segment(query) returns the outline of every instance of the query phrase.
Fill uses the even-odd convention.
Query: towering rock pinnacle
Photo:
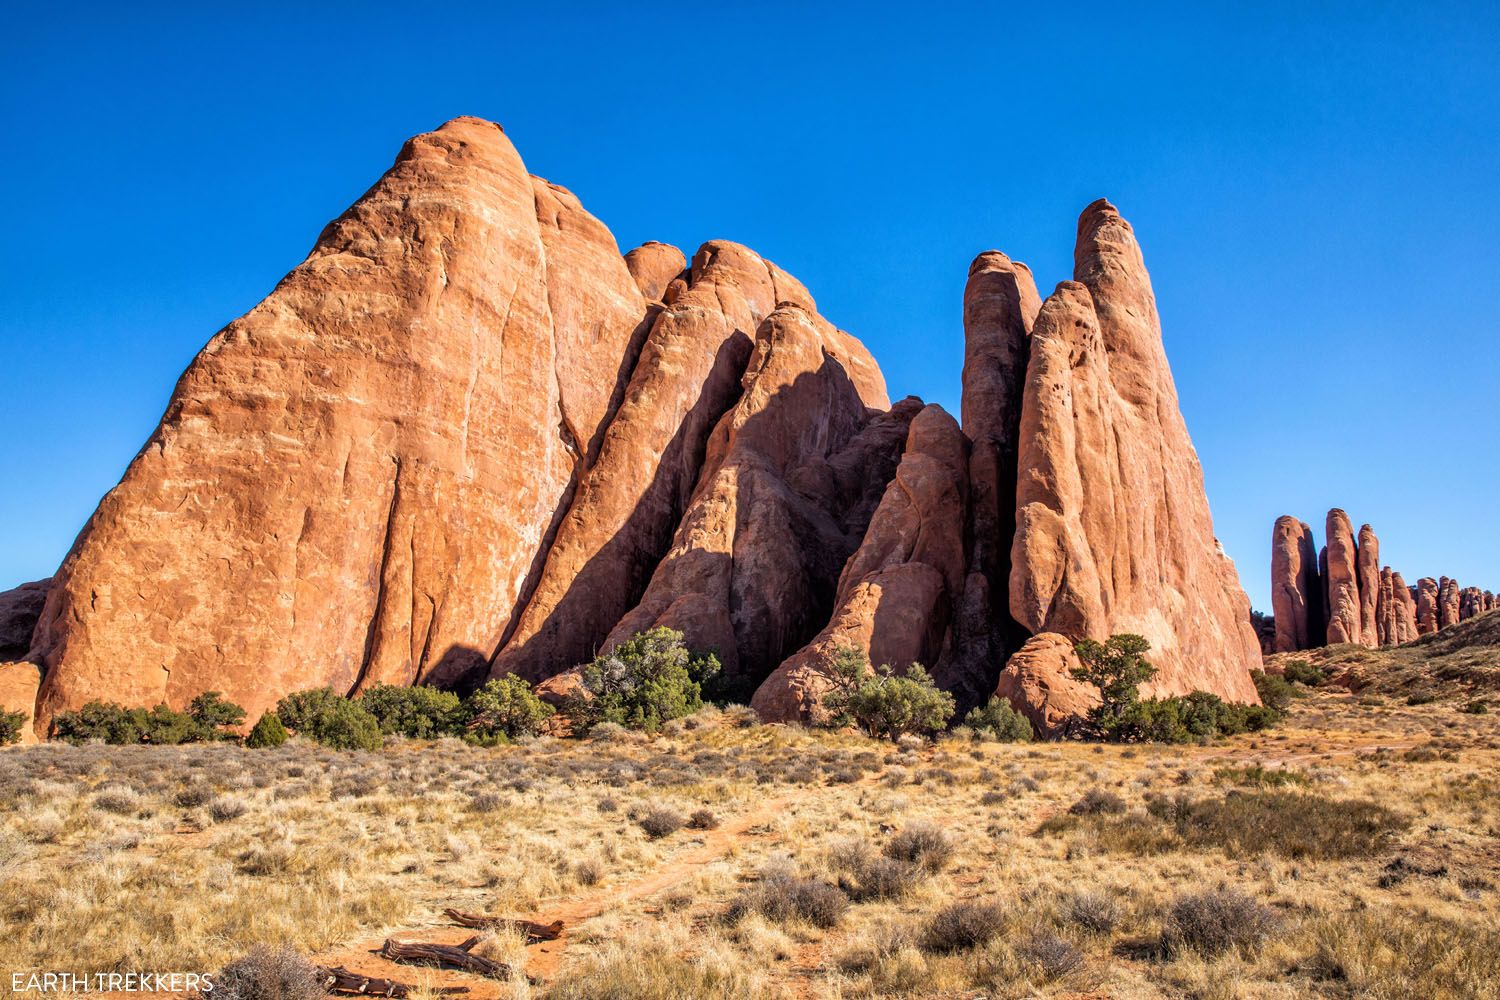
[[[1357,566],[1358,551],[1352,525],[1345,511],[1336,508],[1329,511],[1326,520],[1327,567],[1324,575],[1329,613],[1327,640],[1330,645],[1347,643],[1360,644],[1363,636],[1360,614],[1361,604]]]
[[[1154,297],[1132,229],[1106,201],[1090,205],[1080,218],[1073,282],[1063,282],[1043,304],[1034,325],[1022,414],[1016,528],[1011,560],[1010,605],[1014,618],[1033,633],[1055,632],[1073,640],[1125,632],[1140,633],[1152,643],[1151,660],[1160,669],[1154,693],[1212,690],[1237,701],[1258,701],[1249,673],[1260,663],[1259,645],[1249,622],[1249,604],[1227,557],[1216,542],[1198,462],[1182,418],[1162,343]]]
[[[1358,582],[1360,631],[1357,642],[1371,648],[1380,646],[1378,619],[1378,608],[1381,585],[1381,570],[1378,538],[1369,524],[1363,524],[1358,535],[1356,561],[1356,574]]]
[[[1272,602],[1276,633],[1274,648],[1277,652],[1295,651],[1323,645],[1324,625],[1322,606],[1322,582],[1318,572],[1311,526],[1285,514],[1274,523],[1272,548]]]

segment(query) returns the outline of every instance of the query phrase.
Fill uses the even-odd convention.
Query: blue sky
[[[1500,15],[1494,5],[1368,3],[1205,7],[1072,4],[1066,14],[1016,10],[1016,5],[757,4],[732,11],[705,4],[489,5],[263,4],[237,15],[225,5],[11,4],[0,68],[1,186],[10,193],[0,254],[1,586],[48,575],[155,424],[179,373],[213,332],[257,302],[310,248],[320,229],[380,176],[406,137],[463,113],[501,121],[533,171],[572,188],[626,248],[656,238],[690,249],[711,237],[743,241],[802,278],[831,319],[860,336],[879,359],[894,396],[912,393],[956,410],[962,355],[961,294],[969,259],[993,246],[1033,265],[1044,293],[1069,274],[1076,214],[1092,199],[1107,195],[1134,224],[1151,269],[1182,404],[1204,467],[1217,529],[1257,607],[1268,605],[1268,541],[1274,516],[1292,512],[1317,525],[1333,504],[1376,526],[1385,559],[1411,579],[1442,573],[1500,588],[1496,431],[1500,426],[1500,218]]]

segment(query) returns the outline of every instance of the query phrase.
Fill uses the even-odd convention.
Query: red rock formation
[[[24,657],[30,648],[33,633],[44,606],[52,582],[51,578],[23,584],[11,590],[0,593],[0,661]]]
[[[1357,642],[1372,649],[1381,645],[1377,620],[1381,574],[1378,539],[1369,524],[1363,524],[1359,530],[1356,560],[1356,574],[1358,579],[1360,632]]]
[[[485,663],[500,637],[528,568],[614,399],[645,303],[607,231],[565,191],[530,177],[499,126],[459,118],[406,144],[392,170],[323,233],[311,254],[260,305],[216,335],[181,378],[157,431],[88,523],[60,570],[35,635],[32,656],[46,665],[38,720],[95,698],[179,706],[204,689],[218,689],[256,714],[289,690],[329,684],[344,691],[371,682],[455,677]]]
[[[1298,651],[1323,645],[1322,582],[1317,572],[1315,551],[1311,527],[1293,517],[1284,515],[1278,518],[1273,529],[1271,578],[1273,612],[1275,623],[1274,652]]]
[[[1457,581],[1444,576],[1439,578],[1438,593],[1438,620],[1439,628],[1446,628],[1460,621],[1460,604],[1459,587]]]
[[[1127,632],[1147,637],[1159,673],[1150,693],[1182,693],[1201,688],[1236,701],[1258,702],[1249,672],[1260,665],[1259,646],[1249,623],[1249,605],[1231,564],[1215,541],[1200,468],[1181,415],[1163,348],[1152,289],[1130,227],[1106,201],[1088,206],[1080,220],[1074,281],[1063,282],[1041,308],[1034,327],[1022,412],[1016,532],[1011,555],[1010,606],[1013,617],[1033,633],[1054,632],[1073,640]]]
[[[1268,656],[1276,652],[1276,621],[1274,615],[1266,615],[1260,612],[1252,610],[1250,617],[1251,625],[1259,644],[1262,656]]]
[[[717,650],[729,682],[753,687],[827,624],[840,571],[863,535],[874,506],[859,502],[867,492],[879,496],[894,470],[900,445],[885,426],[873,426],[867,408],[885,406],[882,387],[857,385],[858,359],[847,365],[838,357],[858,345],[800,305],[781,305],[760,325],[739,402],[713,430],[703,472],[667,555],[657,567],[639,603],[610,631],[605,648],[658,624],[681,631],[693,648]]]
[[[1419,579],[1416,589],[1416,613],[1418,634],[1424,635],[1436,632],[1440,626],[1440,607],[1438,582],[1429,576]]]
[[[681,251],[677,247],[655,241],[650,241],[625,254],[625,263],[641,294],[647,301],[662,301],[670,284],[677,278],[688,279],[687,263]]]
[[[1324,575],[1329,613],[1327,640],[1329,645],[1350,643],[1359,644],[1363,637],[1360,616],[1361,605],[1356,565],[1357,549],[1351,522],[1344,510],[1336,508],[1329,511],[1326,519],[1327,569]]]
[[[996,696],[1005,698],[1029,719],[1038,735],[1049,738],[1063,735],[1101,701],[1096,688],[1073,679],[1071,670],[1081,666],[1074,652],[1074,639],[1055,633],[1045,632],[1032,637],[1008,662],[998,681]]]
[[[1387,645],[1400,645],[1414,640],[1418,637],[1417,616],[1417,608],[1412,589],[1408,587],[1399,571],[1392,571],[1392,595],[1394,603],[1392,630]]]
[[[1015,528],[1016,481],[1022,401],[1031,330],[1041,303],[1029,268],[994,250],[980,254],[971,264],[963,302],[965,346],[962,400],[963,433],[972,441],[969,471],[968,574],[956,613],[954,647],[941,671],[963,689],[965,706],[985,700],[992,691],[1004,660],[1030,636],[1011,616],[1008,605],[1011,542]]]
[[[1376,588],[1377,599],[1375,611],[1373,615],[1378,646],[1396,645],[1397,619],[1397,612],[1392,570],[1388,567],[1383,567],[1379,572]]]
[[[20,735],[22,745],[37,743],[37,736],[34,730],[34,710],[41,679],[39,668],[33,663],[20,661],[16,662],[0,662],[0,712],[20,712],[24,717]]]
[[[937,405],[929,405],[912,419],[904,455],[871,520],[861,545],[843,568],[831,621],[814,639],[781,664],[757,690],[751,704],[764,720],[819,720],[822,698],[830,688],[824,665],[837,646],[854,646],[866,652],[872,663],[903,667],[914,662],[934,666],[951,646],[950,623],[966,578],[965,522],[969,443],[955,421]]]
[[[540,578],[493,668],[495,673],[513,673],[537,682],[592,657],[615,624],[639,601],[652,571],[665,553],[697,481],[710,432],[726,411],[738,401],[756,327],[775,307],[777,291],[773,267],[745,247],[716,241],[700,248],[686,286],[653,323],[619,410],[607,431],[597,462],[587,471],[547,554]],[[657,279],[672,267],[671,247],[650,243],[650,256],[632,250],[638,271],[665,258]]]
[[[1478,587],[1465,587],[1459,591],[1459,621],[1465,620],[1483,612],[1483,593]]]

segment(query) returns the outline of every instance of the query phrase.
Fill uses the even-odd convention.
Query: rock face
[[[1282,516],[1274,524],[1272,549],[1272,600],[1275,623],[1275,652],[1283,652],[1300,650],[1322,645],[1324,627],[1320,583],[1311,527],[1291,516]]]
[[[743,245],[713,240],[692,255],[653,241],[621,255],[612,236],[566,189],[530,175],[498,125],[463,117],[408,142],[391,170],[322,233],[311,253],[261,304],[214,336],[180,379],[157,430],[85,526],[54,579],[0,595],[0,659],[35,661],[0,667],[0,696],[36,708],[36,728],[92,699],[183,708],[199,692],[217,689],[256,716],[289,692],[318,686],[354,693],[378,683],[467,687],[489,676],[517,674],[556,694],[576,682],[576,665],[640,630],[666,624],[721,658],[726,676],[768,719],[817,716],[829,652],[848,643],[898,667],[921,661],[965,709],[997,693],[1020,705],[1044,733],[1062,732],[1097,696],[1069,675],[1076,640],[1132,631],[1148,637],[1159,674],[1147,694],[1205,690],[1252,703],[1259,646],[1234,569],[1215,541],[1198,462],[1178,408],[1149,280],[1132,229],[1106,201],[1088,206],[1078,225],[1074,275],[1042,303],[1028,268],[993,250],[974,260],[965,292],[962,422],[914,398],[890,405],[879,368],[860,342],[827,321],[801,283]],[[1308,537],[1294,540],[1292,640],[1314,641],[1324,616]],[[1360,615],[1352,536],[1347,551],[1355,629]]]
[[[1378,608],[1381,585],[1381,570],[1378,538],[1369,524],[1363,524],[1359,531],[1356,561],[1359,595],[1360,632],[1358,642],[1366,647],[1375,648],[1382,644],[1379,637]]]
[[[372,683],[456,679],[483,667],[501,636],[530,565],[610,411],[645,304],[608,232],[566,191],[530,177],[498,125],[460,118],[407,143],[391,170],[351,209],[327,227],[310,255],[265,301],[218,333],[182,376],[156,432],[83,530],[56,578],[35,636],[32,656],[46,667],[39,716],[104,696],[129,704],[182,703],[204,689],[217,689],[255,714],[288,690],[325,685],[348,691]]]
[[[1422,635],[1434,633],[1440,628],[1439,593],[1438,582],[1429,576],[1419,579],[1416,590],[1417,632]]]
[[[1351,523],[1346,513],[1341,509],[1329,510],[1326,521],[1327,565],[1325,580],[1329,618],[1326,641],[1331,645],[1362,642],[1361,609],[1357,564],[1357,547]]]
[[[1391,615],[1391,625],[1387,645],[1399,645],[1415,640],[1418,636],[1416,612],[1416,602],[1411,589],[1407,585],[1399,571],[1391,571],[1391,594],[1394,605]]]
[[[1163,348],[1152,290],[1130,227],[1107,202],[1095,202],[1080,218],[1074,281],[1063,282],[1043,304],[1034,327],[1022,410],[1016,527],[1011,553],[1010,606],[1013,617],[1031,633],[1053,632],[1074,640],[1126,632],[1144,635],[1152,644],[1151,660],[1160,670],[1151,692],[1176,694],[1202,688],[1236,701],[1257,702],[1249,672],[1261,663],[1258,643],[1249,623],[1249,605],[1231,565],[1215,541],[1199,465],[1181,416]]]
[[[0,712],[20,712],[24,718],[21,730],[21,744],[26,745],[38,742],[37,735],[34,730],[34,711],[41,679],[40,671],[36,664],[22,661],[0,662]]]
[[[1460,621],[1460,599],[1458,582],[1443,575],[1439,580],[1438,598],[1439,604],[1439,628],[1446,628]]]
[[[44,606],[52,582],[51,578],[23,584],[11,590],[0,593],[0,661],[24,657],[30,648],[33,633]]]
[[[1016,709],[1026,715],[1039,735],[1050,738],[1063,735],[1101,701],[1097,689],[1073,679],[1071,669],[1081,666],[1074,652],[1075,639],[1048,631],[1032,637],[1009,661],[998,682],[996,694],[1009,700]]]
[[[911,663],[937,664],[951,648],[951,622],[965,582],[965,495],[970,444],[954,420],[937,405],[928,405],[911,420],[905,451],[857,550],[842,569],[831,621],[813,640],[782,663],[757,690],[751,704],[764,718],[821,720],[821,699],[831,687],[825,672],[826,660],[839,645],[864,649],[872,663],[902,668]],[[913,399],[897,405],[903,412],[918,406]]]

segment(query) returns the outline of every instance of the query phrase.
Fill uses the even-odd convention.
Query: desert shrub
[[[1487,714],[1489,711],[1489,705],[1484,699],[1476,699],[1469,702],[1463,707],[1462,711],[1469,714]]]
[[[221,796],[213,800],[208,807],[209,816],[216,822],[225,822],[237,818],[247,812],[249,807],[242,799],[226,796]]]
[[[555,712],[554,708],[541,700],[533,691],[529,683],[516,675],[506,675],[489,680],[469,697],[462,707],[467,718],[463,725],[466,741],[487,745],[511,741],[519,737],[536,735]]]
[[[597,858],[585,858],[575,863],[573,867],[574,876],[581,886],[596,886],[604,877],[605,869],[603,862]]]
[[[899,899],[911,892],[921,880],[924,871],[917,865],[908,861],[882,856],[865,856],[847,868],[845,874],[840,877],[839,886],[853,899],[859,902]]]
[[[173,746],[195,741],[205,736],[204,731],[189,714],[174,711],[164,704],[158,704],[148,711],[137,709],[131,711],[141,742],[159,746]]]
[[[490,813],[498,810],[506,803],[505,797],[496,792],[486,791],[472,795],[469,802],[470,811],[478,813]]]
[[[1327,672],[1322,668],[1314,665],[1303,659],[1295,659],[1287,662],[1283,669],[1283,677],[1287,682],[1298,683],[1308,686],[1319,686],[1327,679]]]
[[[944,830],[931,823],[919,821],[909,824],[896,834],[886,845],[883,852],[886,857],[912,864],[928,872],[935,873],[946,867],[954,852],[953,842]]]
[[[1100,892],[1076,891],[1065,900],[1062,907],[1062,913],[1065,919],[1091,933],[1106,934],[1112,931],[1120,921],[1121,914],[1119,905],[1113,897]]]
[[[1203,892],[1179,896],[1171,905],[1164,921],[1161,940],[1163,952],[1175,956],[1188,948],[1208,957],[1257,947],[1275,930],[1279,922],[1274,911],[1234,889],[1220,888]]]
[[[281,746],[288,740],[288,734],[279,717],[273,712],[266,712],[252,729],[246,740],[246,746],[253,749],[267,749]]]
[[[896,674],[888,664],[871,671],[867,654],[853,646],[836,646],[825,660],[825,670],[833,684],[822,700],[830,723],[835,726],[857,725],[873,738],[886,737],[898,743],[904,736],[930,736],[942,730],[953,715],[955,704],[952,695],[937,688],[921,664],[912,663],[903,674]]]
[[[277,715],[285,727],[334,749],[351,750],[375,750],[382,745],[381,729],[375,717],[358,703],[335,693],[330,689],[314,689],[289,694],[277,703]]]
[[[231,731],[245,721],[246,711],[238,705],[224,700],[220,692],[208,691],[197,695],[189,705],[188,714],[196,730],[195,738],[203,740],[218,740],[235,739],[235,734]]]
[[[1296,695],[1295,689],[1287,678],[1256,669],[1252,674],[1252,679],[1263,704],[1277,711],[1285,711]]]
[[[1034,737],[1033,727],[1028,719],[1014,709],[1006,698],[995,696],[984,707],[972,709],[964,720],[964,725],[982,737],[1001,742],[1030,742]]]
[[[178,790],[173,797],[173,801],[177,806],[185,808],[193,808],[205,805],[213,798],[213,791],[205,785],[199,784],[189,784]]]
[[[1157,797],[1147,802],[1150,815],[1166,822],[1181,841],[1193,848],[1219,848],[1232,857],[1246,858],[1268,853],[1294,859],[1317,860],[1366,857],[1380,850],[1392,834],[1409,826],[1407,818],[1380,804],[1365,800],[1340,800],[1280,789],[1261,791],[1233,791],[1222,798]]]
[[[18,711],[0,711],[0,746],[11,745],[20,742],[23,728],[27,722],[25,713]]]
[[[54,716],[52,727],[52,737],[77,745],[98,741],[114,745],[123,745],[139,742],[141,733],[138,719],[121,706],[100,701],[88,702],[78,710],[61,712]]]
[[[424,685],[398,686],[381,684],[373,686],[359,695],[357,702],[376,719],[382,733],[417,739],[433,739],[447,735],[459,735],[462,730],[462,705],[457,694]]]
[[[322,1000],[326,995],[314,966],[294,950],[284,946],[276,948],[258,946],[249,953],[225,966],[213,979],[215,1000]]]
[[[687,826],[692,829],[701,830],[711,830],[716,828],[721,824],[715,813],[708,809],[700,809],[693,812],[688,819]]]
[[[1040,930],[1033,933],[1016,948],[1017,954],[1024,960],[1037,967],[1048,980],[1057,979],[1076,971],[1084,964],[1084,955],[1077,947],[1063,937],[1048,931]]]
[[[1424,691],[1411,694],[1406,699],[1406,704],[1410,706],[1417,706],[1429,704],[1437,701],[1440,697],[1437,693],[1429,691]]]
[[[637,820],[638,824],[651,840],[660,839],[680,830],[687,822],[680,814],[669,808],[657,807],[648,811]]]
[[[139,807],[141,801],[131,790],[124,788],[113,788],[98,794],[93,801],[93,806],[104,811],[119,815],[133,815]]]
[[[754,912],[774,923],[784,923],[797,918],[820,928],[835,927],[848,907],[848,898],[839,888],[817,880],[797,875],[789,870],[774,869],[763,873],[754,887],[742,893],[731,902],[725,918],[731,923],[737,923]]]
[[[948,953],[965,950],[985,945],[999,935],[1004,925],[1004,912],[1000,905],[963,901],[948,905],[936,913],[928,921],[921,936],[921,945],[924,950],[937,953]]]
[[[1280,720],[1280,712],[1268,706],[1255,706],[1227,702],[1210,692],[1196,691],[1188,695],[1133,701],[1117,716],[1100,721],[1101,733],[1108,739],[1119,742],[1181,743],[1266,729]]]
[[[685,646],[682,633],[662,626],[637,634],[597,657],[581,671],[581,690],[567,699],[563,709],[578,734],[587,733],[606,722],[651,732],[657,731],[663,722],[692,714],[703,706],[701,682],[717,673],[720,665],[713,655],[695,656]]]
[[[1069,808],[1069,812],[1075,815],[1119,814],[1126,811],[1126,803],[1120,796],[1107,790],[1095,787],[1089,790]]]

